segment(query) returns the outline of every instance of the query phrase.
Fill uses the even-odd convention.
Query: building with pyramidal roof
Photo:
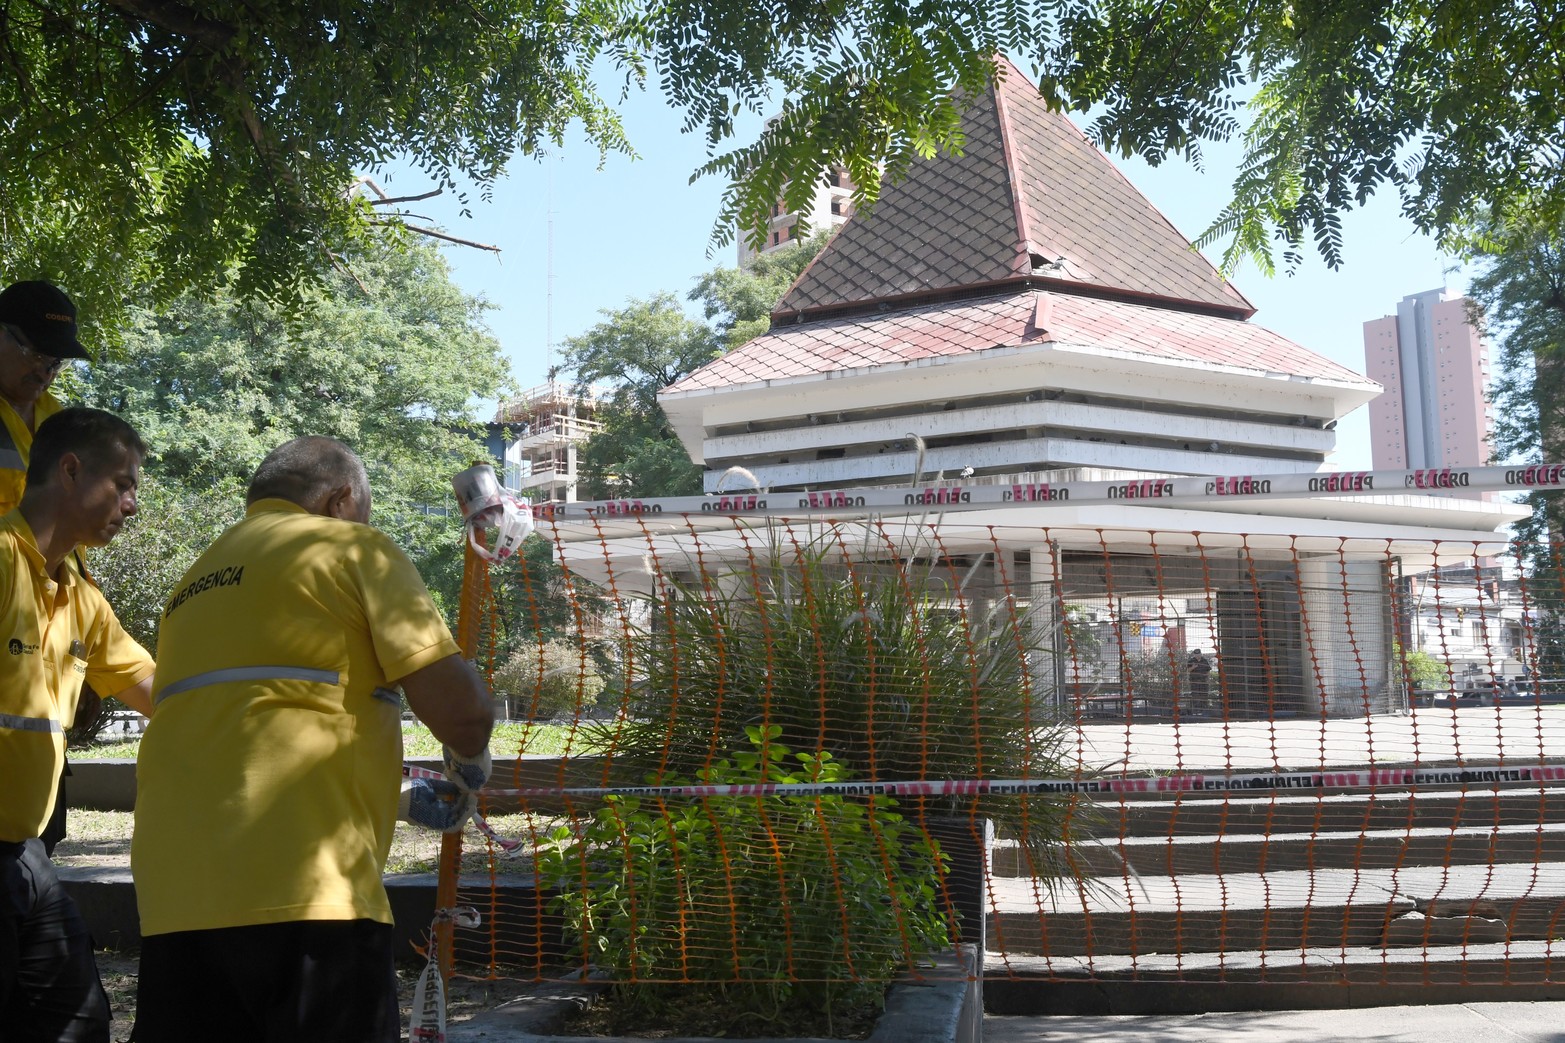
[[[713,493],[753,484],[769,492],[908,486],[1048,488],[1073,481],[1127,481],[1134,490],[1160,476],[1312,475],[1330,464],[1337,420],[1380,394],[1380,385],[1250,320],[1255,309],[1067,118],[1049,109],[1020,71],[1002,62],[1000,81],[964,112],[965,152],[918,162],[869,210],[852,215],[780,300],[767,332],[661,391],[659,401]],[[931,515],[929,508],[908,507],[920,532],[935,527],[943,554],[976,577],[1026,591],[1044,627],[1063,604],[1108,620],[1112,647],[1126,648],[1132,618],[1160,620],[1134,634],[1162,633],[1159,655],[1179,642],[1216,651],[1233,712],[1357,713],[1400,706],[1390,667],[1394,630],[1387,562],[1411,571],[1428,566],[1441,540],[1466,548],[1503,546],[1498,530],[1521,513],[1515,506],[1408,494],[1401,488],[1352,497],[1130,499],[1078,503],[1023,495],[1001,507]],[[572,567],[591,575],[646,554],[671,561],[705,519],[594,519],[594,533],[609,544],[566,553]],[[1081,688],[1059,668],[1044,689]],[[1352,642],[1320,639],[1354,619]],[[911,495],[908,503],[949,502]]]
[[[925,472],[1000,478],[1063,469],[1090,468],[1149,474],[1315,472],[1330,460],[1335,420],[1378,395],[1380,385],[1249,320],[1255,309],[1066,117],[1049,110],[1025,76],[1007,64],[998,87],[974,102],[964,117],[965,152],[916,164],[868,213],[847,222],[778,304],[770,331],[668,388],[659,398],[693,457],[709,467],[709,489],[727,467],[740,464],[772,488],[825,488],[912,479],[921,440]]]

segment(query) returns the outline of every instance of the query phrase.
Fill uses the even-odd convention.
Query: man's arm
[[[131,709],[149,718],[153,711],[152,694],[153,676],[149,675],[141,681],[127,689],[114,693],[113,697],[124,703]]]
[[[474,757],[486,750],[494,719],[493,704],[486,684],[468,662],[459,655],[450,655],[404,677],[399,682],[415,715],[429,727],[434,737],[463,757]]]

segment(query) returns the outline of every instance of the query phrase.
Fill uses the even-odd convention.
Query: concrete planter
[[[981,1043],[982,1033],[981,953],[973,946],[963,945],[958,953],[943,954],[924,980],[905,979],[892,985],[885,1008],[869,1038],[869,1043]],[[555,1035],[556,1026],[572,1012],[589,1003],[601,986],[552,983],[540,986],[535,995],[515,1000],[448,1029],[448,1043],[572,1043],[584,1037]],[[715,1037],[667,1037],[663,1043],[733,1043],[730,1039]],[[806,1038],[752,1040],[748,1043],[833,1043],[816,1037]],[[601,1043],[632,1043],[631,1037],[591,1037]]]
[[[932,816],[923,824],[953,858],[946,895],[963,917],[962,944],[957,952],[945,956],[923,981],[910,978],[893,985],[870,1043],[980,1043],[983,1011],[981,982],[984,916],[983,882],[986,877],[992,833],[989,822],[960,816]],[[486,1043],[554,1043],[583,1038],[549,1035],[551,1027],[594,995],[592,985],[541,985],[534,996],[515,1001],[452,1028],[449,1041],[482,1040]],[[140,943],[134,898],[128,869],[61,869],[61,875],[99,941],[123,947]],[[499,906],[493,912],[516,952],[540,946],[542,958],[563,958],[565,945],[559,919],[546,911],[547,898],[537,895],[531,877],[519,876],[494,880]],[[70,799],[74,806],[126,811],[134,808],[135,762],[126,760],[74,760]],[[424,940],[434,907],[434,874],[390,875],[386,881],[398,929],[398,953],[412,953],[412,944]],[[495,765],[499,786],[564,786],[592,784],[595,758],[526,757]],[[458,957],[481,958],[488,950],[487,937],[459,930],[456,939]],[[761,1041],[753,1043],[827,1043],[819,1040]],[[689,1037],[664,1043],[709,1043]],[[513,810],[499,801],[498,811]],[[534,805],[532,810],[558,810]]]
[[[892,985],[886,1007],[869,1039],[871,1043],[980,1043],[982,1036],[983,998],[981,981],[986,912],[984,890],[993,838],[992,823],[985,819],[931,815],[922,817],[922,825],[941,845],[952,861],[943,894],[962,918],[962,938],[956,951],[939,957],[936,968],[921,979],[910,976]],[[583,1038],[553,1035],[555,1026],[594,997],[603,986],[552,983],[540,986],[534,995],[513,1001],[453,1028],[447,1035],[451,1043],[482,1040],[486,1043],[562,1043]],[[681,1037],[664,1043],[716,1043],[717,1037]],[[827,1043],[818,1039],[770,1040],[757,1043]],[[550,935],[550,940],[563,944],[563,936]],[[611,1040],[629,1037],[593,1037]]]

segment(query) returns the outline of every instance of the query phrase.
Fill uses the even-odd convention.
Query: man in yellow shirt
[[[62,405],[48,390],[67,359],[85,359],[90,356],[77,338],[76,309],[68,296],[55,285],[38,280],[13,283],[0,293],[0,514],[10,512],[21,500],[29,454],[36,429],[49,416],[59,411]]]
[[[282,445],[263,461],[249,486],[247,517],[221,535],[176,585],[161,616],[153,715],[139,753],[132,863],[143,935],[135,1036],[139,1043],[194,1041],[397,1041],[400,1035],[389,904],[381,878],[398,814],[434,828],[459,828],[487,772],[492,706],[487,687],[460,653],[413,565],[386,536],[368,525],[370,494],[363,464],[333,438],[307,437]],[[448,775],[458,782],[410,783],[400,806],[401,700],[392,685],[400,685],[411,709],[447,747]]]
[[[123,630],[99,591],[64,563],[73,547],[106,545],[134,512],[144,446],[134,431],[119,418],[98,410],[73,408],[60,411],[39,426],[32,444],[25,492],[19,507],[0,519],[0,637],[8,654],[0,655],[0,764],[4,764],[4,783],[0,787],[0,1038],[23,1043],[109,1040],[109,1007],[97,973],[86,926],[59,881],[38,836],[50,818],[64,757],[65,733],[73,721],[84,681],[148,714],[154,662]]]
[[[57,287],[44,281],[23,281],[0,290],[0,516],[14,509],[21,501],[30,450],[36,427],[63,407],[48,389],[67,360],[90,357],[77,338],[76,309],[69,297]],[[67,763],[62,773],[53,817],[40,836],[51,856],[54,846],[65,834],[66,791],[65,776],[71,772]],[[101,702],[91,688],[84,688],[78,719],[95,718]]]

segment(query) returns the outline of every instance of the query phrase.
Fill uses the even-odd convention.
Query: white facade
[[[1085,344],[1000,347],[963,356],[710,391],[666,392],[661,401],[693,457],[707,464],[707,491],[714,491],[726,468],[740,465],[755,475],[763,489],[889,484],[922,476],[954,478],[971,469],[972,478],[1005,481],[1019,474],[1062,468],[1095,468],[1146,474],[1308,473],[1323,469],[1335,447],[1334,421],[1375,396],[1379,387],[1367,381],[1303,380],[1286,374],[1098,353]]]

